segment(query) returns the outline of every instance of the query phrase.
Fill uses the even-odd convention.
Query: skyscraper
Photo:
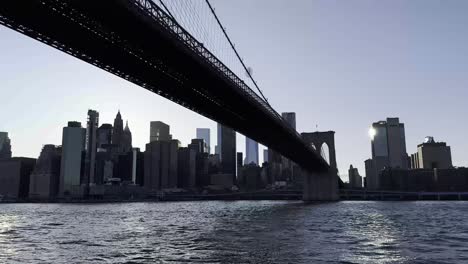
[[[175,188],[178,184],[178,150],[180,143],[178,140],[171,140],[167,141],[157,140],[146,144],[146,149],[144,155],[144,186],[147,191],[154,191],[169,188]]]
[[[201,139],[203,139],[207,145],[208,153],[211,153],[210,136],[210,129],[208,128],[197,128],[196,131],[196,138]]]
[[[112,144],[113,144],[120,147],[122,143],[123,131],[124,131],[123,122],[121,115],[120,110],[119,110],[114,120],[114,125],[112,135]]]
[[[150,142],[157,141],[167,141],[172,139],[172,137],[170,134],[170,126],[160,121],[153,121],[151,122],[150,123]]]
[[[7,132],[0,132],[0,159],[6,159],[11,158],[12,154],[11,149],[11,143]]]
[[[86,148],[85,169],[85,173],[84,184],[95,184],[95,167],[97,148],[97,131],[99,124],[99,113],[94,110],[88,110],[88,116],[86,136]]]
[[[97,133],[97,148],[103,148],[103,147],[112,143],[112,140],[113,128],[111,124],[103,124],[98,128]]]
[[[61,154],[62,148],[52,145],[44,145],[40,155],[38,159],[34,169],[30,177],[29,196],[30,198],[45,199],[54,198],[58,194],[59,188]]]
[[[263,152],[263,162],[269,162],[268,153],[269,153],[269,149],[264,149]]]
[[[67,193],[72,194],[79,188],[82,171],[82,152],[84,151],[85,147],[86,130],[81,127],[81,123],[77,122],[68,122],[68,126],[63,128],[62,147],[62,151],[59,187],[59,195],[63,195]]]
[[[221,172],[225,174],[232,174],[234,183],[236,179],[236,132],[232,129],[222,125],[218,123],[218,147],[220,151],[221,168]]]
[[[387,120],[373,123],[370,131],[372,148],[372,158],[382,157],[387,159],[388,163],[388,166],[395,168],[401,168],[405,169],[408,168],[408,155],[406,151],[404,124],[399,122],[399,118],[387,118]]]
[[[247,137],[246,138],[246,151],[245,164],[247,165],[253,163],[257,165],[259,164],[259,158],[258,147],[258,143],[255,141]]]
[[[369,131],[369,135],[371,136],[372,159],[365,162],[366,168],[366,182],[368,189],[374,189],[379,188],[379,173],[386,167],[407,169],[409,159],[406,150],[404,124],[399,122],[399,118],[387,118],[387,120],[373,123]]]
[[[128,125],[128,120],[127,122],[122,135],[121,146],[121,151],[125,153],[130,152],[132,149],[132,135]]]

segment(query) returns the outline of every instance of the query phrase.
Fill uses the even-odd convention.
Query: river
[[[198,201],[190,202],[80,204],[0,204],[0,263],[468,263],[468,202],[449,201],[384,202],[374,201],[346,201],[333,203],[307,204],[296,201]]]

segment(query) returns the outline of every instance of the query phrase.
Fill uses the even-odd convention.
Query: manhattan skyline
[[[398,117],[406,124],[407,152],[413,153],[426,136],[433,136],[452,145],[454,166],[468,166],[467,158],[463,151],[468,145],[464,140],[465,123],[454,127],[455,119],[461,119],[468,114],[464,101],[467,95],[463,88],[468,82],[466,75],[467,38],[462,35],[464,22],[468,22],[463,13],[468,4],[456,1],[440,7],[435,1],[391,2],[393,3],[362,1],[351,4],[344,3],[334,6],[332,2],[318,1],[312,3],[305,1],[286,6],[285,1],[228,2],[224,1],[213,1],[238,48],[253,68],[257,80],[274,108],[279,112],[297,112],[297,131],[306,132],[336,130],[337,160],[341,176],[345,174],[350,163],[363,174],[364,160],[370,156],[370,139],[367,132],[371,124],[386,117]],[[189,143],[197,127],[206,127],[211,129],[212,142],[216,142],[216,123],[121,79],[3,27],[0,30],[2,61],[0,75],[2,81],[2,105],[0,131],[8,131],[12,142],[12,151],[15,156],[37,157],[43,144],[61,144],[61,127],[71,120],[85,122],[87,109],[95,109],[101,113],[101,123],[111,123],[119,108],[132,129],[135,147],[142,148],[149,138],[149,121],[160,120],[171,126],[171,132],[185,144]],[[246,151],[244,138],[238,136],[237,145],[239,150]],[[309,33],[307,38],[302,37],[301,28]],[[280,18],[281,11],[290,14]],[[439,36],[436,41],[431,37],[435,33]],[[250,22],[256,27],[247,27]]]

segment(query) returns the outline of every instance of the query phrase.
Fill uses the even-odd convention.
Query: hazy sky
[[[357,166],[363,175],[364,160],[370,157],[370,141],[368,131],[370,123],[390,117],[399,117],[406,127],[407,152],[412,154],[425,136],[432,135],[438,141],[446,141],[452,148],[453,163],[457,166],[467,166],[468,96],[468,15],[468,1],[432,1],[428,0],[408,1],[290,0],[211,0],[246,62],[254,68],[255,77],[272,105],[278,112],[293,111],[297,113],[297,127],[300,132],[320,131],[336,130],[337,161],[341,174],[346,174],[350,164]],[[116,113],[120,108],[124,121],[128,119],[135,146],[143,149],[149,138],[149,121],[160,120],[171,125],[171,133],[185,144],[194,137],[196,127],[211,127],[212,145],[216,140],[216,123],[119,78],[4,27],[0,27],[0,131],[9,131],[14,155],[37,157],[43,144],[61,144],[62,127],[70,120],[85,122],[88,107],[100,112],[100,123],[112,123]],[[244,141],[239,139],[238,146],[245,150]]]

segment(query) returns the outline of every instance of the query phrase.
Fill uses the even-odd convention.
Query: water
[[[203,202],[196,202],[102,204],[0,204],[0,263],[468,263],[468,202],[346,202],[306,205],[301,202],[245,201],[227,202]]]

